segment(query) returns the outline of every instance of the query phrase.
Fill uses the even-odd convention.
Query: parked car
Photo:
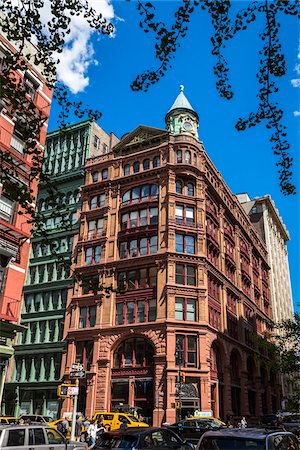
[[[274,427],[278,426],[279,417],[280,417],[279,415],[275,414],[270,414],[266,415],[263,415],[261,418],[261,425]]]
[[[86,444],[76,442],[68,443],[64,437],[56,430],[46,425],[12,425],[6,426],[0,425],[0,450],[76,450],[86,450],[87,448]]]
[[[288,416],[284,416],[282,419],[282,424],[285,430],[294,433],[298,438],[299,440],[300,436],[300,414],[292,414]]]
[[[6,425],[10,424],[14,424],[18,422],[18,419],[16,417],[8,416],[4,416],[0,417],[0,423],[1,425],[6,424]]]
[[[275,431],[268,430],[261,428],[250,428],[240,429],[232,428],[205,432],[201,437],[197,445],[196,450],[276,450],[295,450],[299,449],[299,444],[294,434],[279,430]]]
[[[168,448],[174,450],[194,450],[194,445],[183,440],[170,430],[163,428],[145,427],[143,428],[130,428],[126,430],[117,430],[103,433],[96,441],[93,450],[121,449],[132,450],[138,450],[142,449],[153,450],[158,450],[159,447]]]
[[[21,415],[18,420],[23,419],[25,422],[28,421],[31,423],[43,423],[47,424],[51,422],[52,420],[53,419],[49,416],[35,415]]]
[[[183,420],[171,425],[166,425],[165,428],[174,432],[183,439],[196,444],[204,432],[210,429],[220,428],[220,425],[215,423],[212,421],[204,419],[198,419],[200,420],[194,419],[196,420]]]
[[[149,425],[144,422],[139,422],[139,420],[131,414],[112,412],[95,412],[93,419],[95,420],[99,420],[100,416],[103,416],[103,424],[107,431],[115,430],[120,428],[122,424],[126,424],[128,428],[129,427],[148,427]]]

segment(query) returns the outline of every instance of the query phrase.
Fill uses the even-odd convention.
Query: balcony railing
[[[20,300],[19,300],[5,296],[0,296],[0,319],[2,319],[13,322],[18,322],[20,307]]]
[[[0,218],[5,220],[7,222],[11,223],[13,219],[14,213],[14,202],[8,199],[3,196],[1,196],[0,199]]]
[[[21,154],[23,155],[24,154],[25,146],[24,142],[21,139],[14,135],[12,135],[11,142],[11,144],[10,144],[13,149],[17,151]]]

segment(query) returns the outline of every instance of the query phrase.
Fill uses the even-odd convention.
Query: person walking
[[[57,426],[57,430],[62,433],[65,438],[66,438],[69,431],[69,423],[67,419],[65,418],[60,422],[59,422]]]
[[[78,415],[75,423],[75,440],[78,441],[80,440],[80,437],[82,433],[82,421]]]
[[[91,422],[87,430],[88,440],[88,446],[91,447],[95,444],[98,430],[98,428],[97,424],[95,420],[91,420]]]
[[[245,417],[243,416],[240,422],[239,427],[240,428],[246,428],[247,426],[247,422]]]

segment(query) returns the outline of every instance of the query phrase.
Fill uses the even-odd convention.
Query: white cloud
[[[292,86],[297,88],[298,87],[300,86],[300,79],[292,79],[291,82]]]
[[[58,80],[64,82],[69,89],[75,94],[84,90],[89,85],[88,69],[91,64],[99,64],[93,57],[94,55],[94,49],[91,40],[92,35],[97,32],[90,27],[85,18],[82,16],[72,16],[70,27],[71,32],[66,37],[66,42],[65,47],[62,53],[58,55],[59,61],[57,68],[57,74]],[[114,17],[114,11],[112,6],[108,0],[89,0],[89,5],[99,14],[101,13],[103,17],[109,21]],[[43,15],[49,21],[50,7],[50,1],[46,0]]]
[[[292,86],[297,88],[300,87],[300,78],[294,78],[296,79],[292,79],[291,82]],[[297,63],[295,66],[294,71],[298,74],[296,75],[300,75],[300,63]],[[300,45],[298,48],[298,52],[297,57],[299,61],[300,59]]]
[[[295,111],[294,110],[293,115],[296,117],[300,116],[300,111]]]

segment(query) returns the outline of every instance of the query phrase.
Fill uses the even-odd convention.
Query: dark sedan
[[[221,427],[208,420],[204,419],[200,419],[198,420],[183,420],[174,424],[165,426],[167,429],[173,431],[183,439],[196,444],[204,432],[211,429],[217,429]]]
[[[126,430],[117,430],[104,433],[98,438],[94,447],[94,450],[120,449],[124,449],[128,450],[132,449],[139,450],[143,449],[152,450],[166,450],[166,448],[176,450],[193,450],[194,448],[193,444],[186,442],[170,430],[163,428],[158,428],[150,427],[148,428],[129,428]]]

